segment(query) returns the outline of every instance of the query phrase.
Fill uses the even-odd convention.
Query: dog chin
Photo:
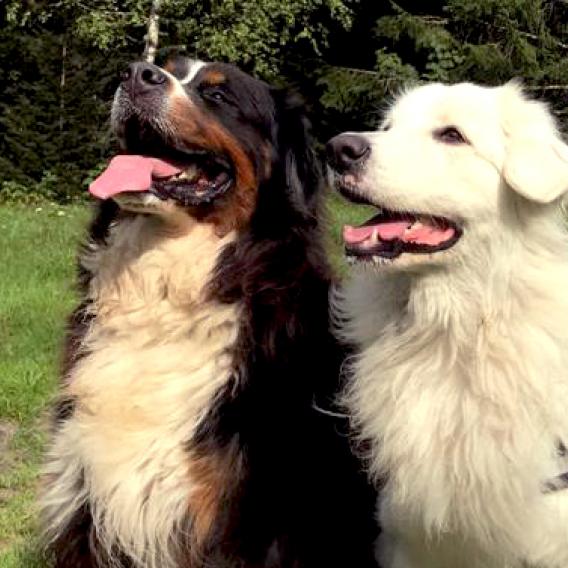
[[[113,199],[122,209],[137,212],[150,212],[154,210],[158,210],[163,203],[159,198],[147,192],[123,192],[113,197]]]
[[[457,255],[454,248],[429,254],[423,254],[403,253],[394,258],[386,258],[379,256],[360,257],[348,255],[346,257],[347,263],[355,270],[385,273],[392,272],[402,272],[415,273],[438,269],[453,263],[457,260]]]
[[[182,209],[176,205],[174,200],[169,199],[165,200],[161,199],[154,195],[148,192],[124,192],[113,197],[113,199],[122,210],[132,213],[145,214],[150,214],[162,216],[167,216],[178,212]]]

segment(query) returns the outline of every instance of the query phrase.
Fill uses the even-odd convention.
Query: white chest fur
[[[93,272],[90,293],[96,318],[83,343],[87,355],[74,367],[65,392],[76,400],[76,411],[57,434],[48,473],[54,473],[61,479],[44,498],[44,508],[60,517],[52,520],[55,532],[84,500],[89,499],[100,538],[111,544],[117,540],[144,567],[168,567],[171,533],[187,512],[193,489],[190,467],[190,440],[196,427],[209,408],[215,392],[227,381],[231,371],[231,348],[237,336],[237,307],[207,300],[206,287],[222,247],[233,239],[233,234],[219,240],[210,226],[198,224],[177,228],[178,234],[172,236],[160,221],[152,217],[136,216],[122,221],[113,228],[108,247],[90,252],[82,262]],[[77,495],[78,477],[84,475],[84,489]]]
[[[568,560],[568,545],[559,554],[558,543],[568,543],[568,498],[564,495],[542,496],[542,480],[561,471],[555,449],[558,439],[568,437],[567,408],[568,398],[566,326],[557,314],[567,306],[556,298],[547,308],[545,295],[539,296],[536,305],[526,301],[515,316],[515,290],[511,290],[510,305],[498,306],[504,311],[492,319],[479,317],[470,309],[477,302],[474,296],[455,299],[457,306],[468,306],[462,314],[451,305],[451,284],[439,280],[412,297],[404,278],[380,281],[375,277],[359,276],[350,284],[339,307],[352,321],[343,330],[348,339],[361,346],[361,353],[354,363],[353,378],[347,401],[364,438],[372,440],[371,473],[388,480],[383,495],[381,515],[386,531],[392,533],[391,543],[400,538],[407,541],[406,554],[385,560],[386,568],[482,568],[539,566],[547,556]]]

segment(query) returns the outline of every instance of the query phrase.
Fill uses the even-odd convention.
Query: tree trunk
[[[59,127],[60,132],[62,132],[64,128],[65,104],[66,71],[67,43],[67,38],[68,37],[64,36],[62,45],[61,58],[60,90],[60,92]]]
[[[152,0],[152,2],[145,41],[146,41],[145,48],[143,55],[143,59],[152,64],[154,61],[159,41],[159,16],[162,3],[162,0]]]

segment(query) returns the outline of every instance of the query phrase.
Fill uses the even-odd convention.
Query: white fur
[[[112,230],[109,246],[88,252],[82,263],[95,273],[89,292],[97,317],[84,342],[84,348],[90,352],[71,372],[64,394],[77,398],[77,406],[72,418],[64,423],[56,434],[46,471],[48,486],[42,502],[49,538],[57,537],[77,509],[88,500],[93,508],[94,521],[98,535],[109,550],[116,541],[144,568],[166,568],[174,565],[172,557],[175,552],[174,530],[187,515],[195,485],[192,480],[191,457],[186,446],[200,420],[207,411],[217,390],[229,378],[231,361],[230,347],[236,339],[238,314],[235,305],[223,305],[207,300],[205,288],[221,248],[235,237],[232,233],[220,240],[210,225],[196,223],[181,213],[176,224],[170,225],[161,217],[140,215],[121,220]]]
[[[180,84],[187,84],[193,80],[193,79],[202,68],[206,66],[205,62],[197,60],[191,60],[188,66],[188,72],[184,78],[180,79]]]
[[[558,136],[552,119],[544,104],[528,101],[515,83],[492,89],[465,84],[452,86],[430,85],[407,92],[393,106],[385,121],[391,129],[366,134],[373,150],[359,180],[359,191],[383,207],[449,217],[463,225],[463,237],[452,249],[430,255],[404,255],[384,268],[356,269],[349,283],[336,299],[337,315],[348,319],[340,332],[361,349],[351,366],[352,376],[346,399],[362,437],[371,440],[371,475],[386,479],[379,514],[385,532],[378,546],[384,568],[562,568],[568,567],[568,490],[544,495],[541,484],[568,468],[556,451],[558,440],[568,441],[568,243],[559,210],[559,198],[568,188],[568,151]],[[443,126],[457,126],[471,144],[449,145],[435,139],[433,132]]]

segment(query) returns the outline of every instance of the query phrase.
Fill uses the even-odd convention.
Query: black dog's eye
[[[225,103],[230,102],[226,92],[219,86],[206,86],[201,89],[202,96],[210,100],[214,101],[218,103]]]
[[[457,145],[458,144],[466,144],[467,141],[457,128],[452,126],[447,126],[434,131],[434,138],[444,143]]]

